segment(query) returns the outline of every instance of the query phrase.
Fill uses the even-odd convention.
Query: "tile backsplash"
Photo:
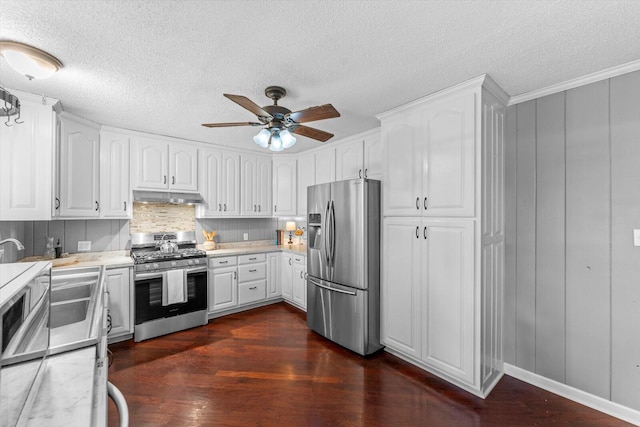
[[[133,216],[130,222],[130,233],[152,233],[170,231],[189,231],[195,229],[195,205],[180,205],[165,203],[145,203],[133,202]]]

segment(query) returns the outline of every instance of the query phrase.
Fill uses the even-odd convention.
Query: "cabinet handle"
[[[124,211],[127,211],[127,203],[128,202],[124,201]]]
[[[163,184],[166,184],[167,182],[167,176],[165,175],[163,175]]]
[[[249,258],[249,260],[257,260],[257,258],[255,257],[251,257],[253,258]]]
[[[303,279],[303,274],[304,274],[302,270],[300,273],[300,278]]]
[[[175,176],[172,176],[172,185],[176,184],[175,183]]]
[[[98,211],[99,209],[99,202],[97,201],[95,202],[96,206],[95,211]]]
[[[224,211],[227,211],[227,206],[225,202],[224,207]]]
[[[419,227],[416,227],[416,238],[419,238]]]
[[[289,258],[289,265],[292,265],[292,260],[293,259]]]
[[[419,197],[417,197],[416,200],[416,209],[420,210],[418,209],[420,209],[419,204]]]
[[[219,211],[222,211],[222,206],[223,205],[219,204]]]
[[[249,272],[257,272],[257,269],[250,269]]]
[[[362,169],[359,169],[359,178],[362,178]]]
[[[229,262],[227,261],[219,261],[219,264],[226,264]]]
[[[261,205],[258,205],[258,212],[261,212]]]
[[[424,198],[424,204],[423,202],[424,206],[424,209],[427,210],[427,197]]]
[[[252,290],[256,290],[257,288],[257,286],[253,286],[255,287],[251,287],[248,289]]]
[[[364,176],[366,179],[367,177],[367,173],[368,169],[366,168],[365,167]]]
[[[60,207],[60,200],[57,196],[55,199],[56,203],[55,208],[55,210],[58,210]]]
[[[238,279],[237,278],[237,273],[238,272],[234,271],[234,280]]]
[[[424,239],[427,239],[427,227],[424,227],[423,233]]]
[[[254,203],[253,208],[254,208],[253,211],[256,212],[257,211],[257,207]]]
[[[277,212],[277,205],[274,205],[274,212]]]

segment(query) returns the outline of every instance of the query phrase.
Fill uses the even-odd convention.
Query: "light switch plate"
[[[91,241],[78,241],[78,252],[86,251],[90,251],[91,249]]]
[[[249,236],[248,238],[248,233],[244,233],[243,236],[243,237],[245,241],[248,240]]]
[[[633,230],[634,242],[634,246],[640,246],[640,229],[635,229]]]

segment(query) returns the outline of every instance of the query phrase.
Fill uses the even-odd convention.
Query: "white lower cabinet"
[[[474,220],[428,220],[393,218],[385,218],[384,223],[384,236],[385,266],[383,274],[383,341],[386,346],[418,360],[439,372],[470,385],[474,385],[474,364],[476,360],[474,345],[475,318],[474,313],[475,290],[474,271]]]
[[[282,298],[286,301],[306,311],[306,257],[303,255],[287,253],[282,254],[281,272]]]
[[[106,270],[106,285],[108,296],[108,311],[110,320],[111,328],[108,335],[109,340],[115,338],[133,333],[133,324],[132,320],[133,306],[133,298],[132,273],[130,268],[117,268]]]
[[[243,306],[253,307],[257,303],[280,297],[279,271],[280,253],[259,253],[243,255],[213,258],[209,259],[208,281],[209,305],[209,313],[217,313],[237,308],[235,311],[241,311]]]

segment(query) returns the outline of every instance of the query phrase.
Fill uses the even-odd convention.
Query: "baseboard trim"
[[[638,411],[569,386],[512,365],[504,363],[504,372],[505,374],[543,389],[581,404],[633,424],[640,426],[640,411]]]

